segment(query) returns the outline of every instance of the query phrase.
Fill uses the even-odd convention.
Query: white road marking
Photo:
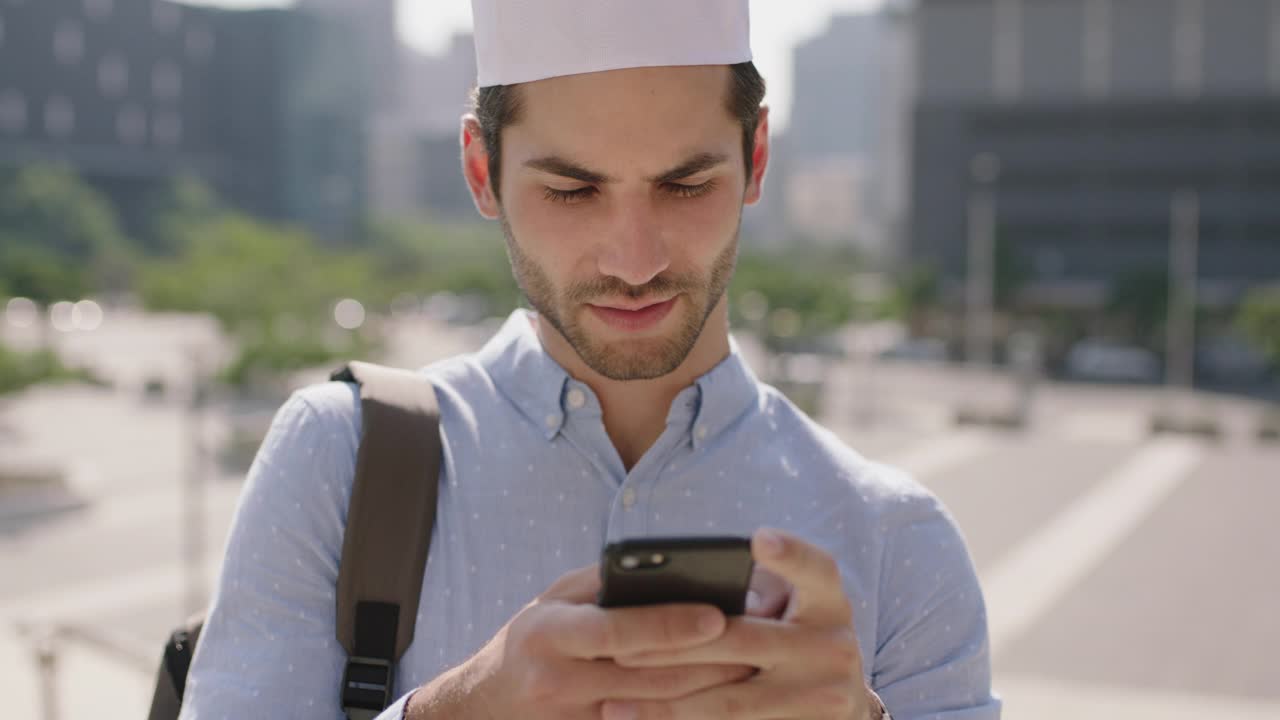
[[[1221,718],[1233,720],[1274,720],[1280,717],[1280,703],[1225,696],[1215,696],[1172,691],[1087,685],[1057,681],[1033,676],[1007,675],[996,681],[996,690],[1005,701],[1003,716],[1006,720],[1078,720],[1082,718],[1123,718],[1127,720],[1202,720],[1206,718]]]
[[[909,472],[917,479],[936,476],[943,471],[961,464],[979,456],[988,451],[995,445],[995,438],[991,433],[980,430],[963,430],[950,433],[942,437],[932,439],[902,452],[895,453],[883,459],[885,463]]]
[[[1037,621],[1058,597],[1076,585],[1170,495],[1205,455],[1204,447],[1186,439],[1157,439],[1140,448],[1128,461],[1013,550],[981,579],[987,603],[992,653],[997,656],[1006,645]]]
[[[1083,411],[1071,413],[1061,420],[1055,433],[1056,437],[1069,440],[1110,444],[1129,445],[1136,444],[1149,434],[1149,414],[1138,411],[1121,412],[1113,410],[1105,411]]]

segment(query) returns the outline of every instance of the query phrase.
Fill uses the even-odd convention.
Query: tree
[[[1256,289],[1247,294],[1240,308],[1237,318],[1237,325],[1242,332],[1268,356],[1274,366],[1280,367],[1280,284]]]
[[[881,312],[885,315],[905,322],[914,334],[923,333],[929,312],[938,306],[941,297],[939,277],[935,268],[931,266],[916,266],[899,273],[896,278],[892,289],[885,301]]]
[[[226,208],[214,192],[200,179],[189,176],[181,176],[171,182],[151,198],[148,215],[152,219],[141,241],[141,250],[150,257],[175,257],[180,254],[189,240],[186,230],[217,219],[226,212]]]
[[[222,376],[234,384],[242,384],[256,377],[319,365],[339,356],[368,354],[374,346],[359,333],[337,332],[340,342],[331,341],[337,329],[332,314],[335,301],[347,297],[359,299],[378,284],[369,253],[340,253],[318,249],[313,238],[304,231],[258,221],[230,211],[184,215],[179,212],[164,222],[181,249],[175,257],[152,260],[143,269],[140,291],[145,306],[152,311],[210,312],[239,346],[239,355]]]
[[[20,352],[12,350],[0,343],[0,396],[18,391],[41,382],[58,381],[85,381],[97,383],[101,382],[86,371],[66,368],[52,351],[44,350],[29,352]]]
[[[781,253],[762,251],[745,251],[739,256],[730,295],[735,300],[753,292],[764,297],[769,308],[793,314],[800,323],[794,334],[813,336],[829,332],[848,322],[854,316],[855,304],[850,279],[857,269],[856,260],[837,249],[817,246],[792,248],[784,257]]]
[[[1127,272],[1116,278],[1111,284],[1105,312],[1124,323],[1128,334],[1135,339],[1151,347],[1159,346],[1158,339],[1167,321],[1168,311],[1169,278],[1167,270],[1160,268],[1147,268]]]
[[[114,209],[99,193],[67,169],[50,166],[30,166],[0,178],[0,281],[12,292],[46,304],[59,299],[74,299],[91,292],[124,289],[129,284],[132,261],[132,247],[120,230]]]

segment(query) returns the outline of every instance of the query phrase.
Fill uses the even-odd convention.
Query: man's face
[[[556,78],[522,85],[520,120],[503,131],[500,214],[516,279],[535,310],[555,328],[593,371],[614,380],[653,379],[673,372],[691,352],[711,312],[721,300],[733,271],[746,184],[741,125],[725,108],[730,69],[722,66],[633,69]]]

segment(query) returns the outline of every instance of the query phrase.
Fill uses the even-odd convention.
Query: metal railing
[[[62,716],[59,701],[60,654],[70,644],[84,646],[109,657],[125,668],[147,676],[155,673],[158,661],[158,655],[101,628],[67,623],[30,623],[22,621],[15,623],[17,634],[29,644],[39,679],[40,709],[39,720],[61,720]]]

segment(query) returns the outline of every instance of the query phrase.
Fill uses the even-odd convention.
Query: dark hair
[[[522,102],[518,91],[519,85],[500,85],[475,89],[472,93],[472,107],[481,127],[483,138],[489,157],[489,176],[495,197],[499,198],[501,147],[501,133],[504,128],[518,121]],[[754,137],[758,126],[760,107],[766,93],[766,84],[752,61],[730,65],[731,76],[726,105],[727,111],[741,123],[743,131],[743,150],[748,180],[753,172]]]

